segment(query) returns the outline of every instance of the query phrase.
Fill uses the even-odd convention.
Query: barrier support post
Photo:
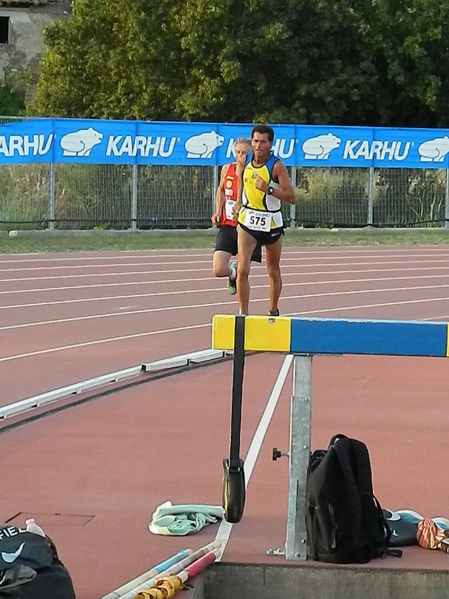
[[[312,355],[295,355],[293,366],[293,387],[291,399],[290,414],[289,467],[289,477],[287,527],[285,550],[285,558],[289,560],[298,559],[307,560],[307,537],[305,520],[307,471],[310,453],[311,415],[311,387]]]

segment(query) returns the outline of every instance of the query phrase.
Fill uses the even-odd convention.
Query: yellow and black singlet
[[[281,210],[281,201],[277,198],[256,188],[255,184],[257,176],[261,177],[268,185],[274,188],[279,188],[278,183],[274,182],[272,178],[272,170],[278,158],[271,153],[266,162],[262,165],[257,167],[252,164],[252,156],[248,155],[242,174],[243,180],[242,207],[238,216],[238,222],[251,230],[268,232],[272,230],[283,226],[283,222]]]

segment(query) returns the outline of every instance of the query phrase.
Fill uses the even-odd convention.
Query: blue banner
[[[124,121],[84,119],[31,119],[0,124],[0,165],[38,163],[118,164],[159,165],[195,165],[208,166],[221,165],[233,159],[232,148],[237,137],[250,137],[252,124],[242,124]],[[287,166],[306,167],[449,168],[449,130],[295,125],[273,125],[275,132],[273,151]]]

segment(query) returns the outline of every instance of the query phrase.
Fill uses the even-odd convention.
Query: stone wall
[[[0,18],[9,18],[8,27],[9,31],[8,42],[0,44],[0,80],[4,79],[5,75],[11,71],[21,71],[29,66],[33,71],[38,72],[43,49],[43,29],[57,18],[66,18],[70,11],[70,0],[37,0],[37,5],[35,0],[24,2],[0,0]]]

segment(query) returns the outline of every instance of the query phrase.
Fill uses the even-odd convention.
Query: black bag
[[[316,450],[311,455],[307,475],[307,498],[306,525],[308,541],[308,554],[312,559],[336,563],[364,563],[392,552],[387,550],[390,532],[381,507],[373,493],[370,459],[366,445],[360,441],[338,434],[331,439],[327,450]]]
[[[58,557],[57,551],[51,539],[28,531],[24,528],[3,524],[0,528],[0,597],[15,599],[76,599],[70,575]]]

